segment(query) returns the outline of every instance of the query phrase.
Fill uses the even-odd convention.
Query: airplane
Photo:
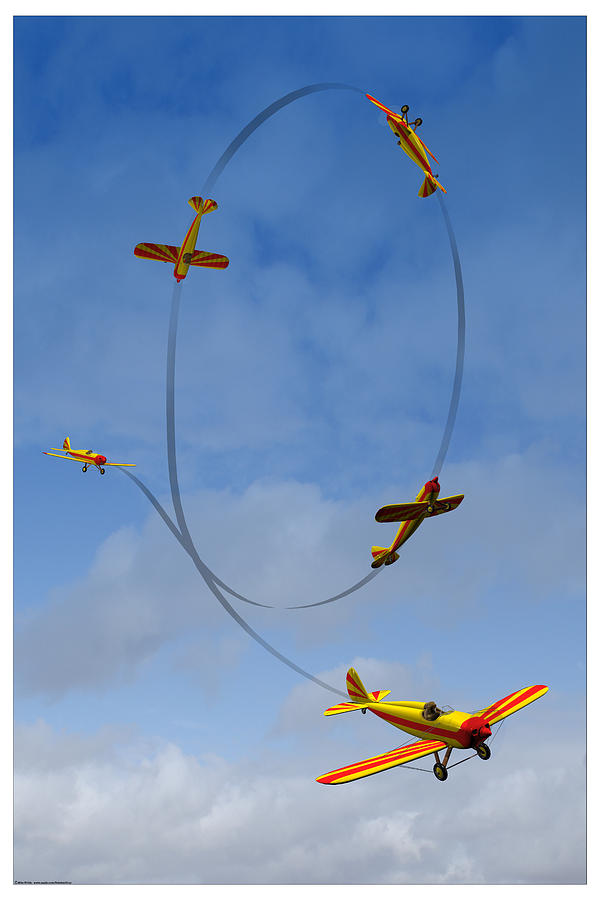
[[[402,522],[394,540],[389,549],[372,545],[371,552],[373,557],[372,568],[378,568],[383,565],[390,565],[399,559],[399,555],[396,551],[401,545],[407,541],[426,518],[438,515],[455,509],[465,499],[463,494],[437,499],[440,489],[437,475],[426,483],[418,494],[414,502],[386,505],[379,509],[375,516],[376,522]]]
[[[60,458],[84,463],[81,471],[86,472],[89,466],[95,466],[101,475],[105,475],[105,470],[104,466],[120,466],[131,467],[137,464],[116,463],[108,463],[106,457],[91,450],[73,450],[70,445],[70,440],[67,436],[63,443],[62,450],[68,455],[62,455],[60,452],[54,453],[46,451],[41,451],[45,454]],[[52,448],[50,449],[59,451],[60,448]]]
[[[418,118],[409,124],[407,117],[409,106],[405,105],[401,107],[401,115],[397,114],[370,95],[365,94],[369,100],[386,113],[388,124],[398,139],[398,143],[404,151],[423,171],[426,177],[418,193],[419,197],[427,197],[433,194],[438,187],[446,194],[447,190],[437,181],[437,173],[434,177],[427,154],[428,152],[437,163],[438,161],[434,155],[416,133],[412,126],[416,128],[422,124],[422,119]]]
[[[318,777],[316,781],[325,784],[338,784],[360,779],[432,754],[436,757],[432,772],[439,781],[446,781],[449,769],[472,757],[466,757],[448,766],[452,749],[473,750],[481,760],[490,760],[491,751],[485,740],[491,736],[491,726],[543,696],[549,689],[545,685],[534,685],[517,691],[474,713],[465,713],[449,708],[439,709],[435,702],[391,701],[381,702],[391,691],[367,692],[356,671],[350,667],[346,680],[350,702],[342,702],[324,711],[324,715],[328,716],[360,709],[365,715],[368,709],[381,719],[410,734],[422,738],[416,742],[332,771]],[[443,760],[438,755],[445,749]]]
[[[185,278],[190,266],[224,269],[230,264],[227,257],[206,251],[195,250],[195,246],[202,216],[218,208],[217,203],[211,199],[204,200],[200,197],[196,196],[189,199],[188,203],[196,211],[196,215],[184,239],[181,247],[151,243],[139,243],[134,250],[134,254],[141,258],[166,262],[174,263],[174,277],[178,283]]]

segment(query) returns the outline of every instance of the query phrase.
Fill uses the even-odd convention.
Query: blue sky
[[[104,883],[415,883],[427,857],[433,883],[584,881],[585,519],[585,128],[556,129],[557,123],[585,122],[585,20],[581,17],[17,18],[14,23],[14,466],[16,879]],[[315,610],[286,611],[282,607],[323,599],[368,574],[371,546],[394,536],[372,519],[379,506],[413,497],[431,473],[445,422],[456,355],[456,303],[451,254],[437,200],[417,198],[422,174],[397,147],[381,113],[355,91],[329,91],[308,96],[280,110],[245,143],[214,186],[219,211],[203,220],[197,246],[230,256],[226,272],[192,271],[183,286],[177,355],[176,413],[179,478],[191,532],[201,557],[228,585],[275,610],[234,605],[261,635],[304,668],[343,690],[345,670],[354,664],[370,690],[390,688],[395,699],[429,699],[470,711],[532,682],[551,685],[544,700],[504,724],[489,766],[460,766],[443,787],[423,773],[397,771],[333,790],[313,782],[323,771],[395,747],[402,736],[369,717],[322,718],[333,696],[290,671],[253,643],[223,611],[145,497],[117,470],[101,478],[40,454],[64,439],[138,465],[135,471],[171,513],[165,446],[165,360],[173,269],[133,257],[138,241],[180,242],[193,215],[187,206],[230,141],[260,110],[289,91],[326,80],[349,84],[423,117],[422,136],[437,156],[464,272],[467,332],[464,380],[456,426],[440,479],[443,494],[466,493],[459,511],[427,523],[402,550],[400,561],[347,599]],[[467,797],[474,816],[456,827],[455,809]],[[388,847],[385,859],[367,852],[374,839]],[[557,736],[556,720],[567,709],[568,727]]]

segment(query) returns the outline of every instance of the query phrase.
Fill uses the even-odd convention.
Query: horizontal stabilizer
[[[365,708],[367,708],[369,704],[365,703],[342,702],[325,710],[323,714],[326,716],[335,715]]]
[[[437,189],[437,184],[435,180],[427,174],[422,185],[418,192],[418,196],[424,198],[431,196]]]
[[[423,183],[418,192],[418,197],[429,197],[436,191],[438,187],[445,193],[447,193],[446,189],[437,180],[434,176],[427,174]]]
[[[140,243],[134,248],[134,253],[137,257],[170,263],[176,263],[178,259],[179,253],[181,248],[176,246],[150,243]]]
[[[229,259],[225,256],[206,251],[195,250],[191,255],[189,265],[201,267],[224,269],[229,265]]]
[[[193,196],[188,201],[189,205],[197,212],[201,211],[204,214],[208,213],[218,208],[218,204],[214,200],[210,199],[203,200],[203,198],[199,196]]]
[[[417,742],[359,762],[342,767],[318,777],[316,781],[326,784],[338,784],[356,780],[409,762],[446,748],[446,744],[438,740],[417,741]]]
[[[385,563],[387,556],[389,552],[389,548],[383,548],[376,546],[372,546],[371,551],[373,557],[373,561],[371,565],[372,568],[377,568],[381,567]]]
[[[124,467],[133,467],[137,465],[135,464],[115,463],[104,463],[103,465],[109,466]]]

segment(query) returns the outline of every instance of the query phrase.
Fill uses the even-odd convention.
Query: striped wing
[[[366,97],[373,103],[388,115],[394,118],[394,119],[402,121],[402,116],[394,112],[379,101],[370,95],[366,93]]]
[[[166,262],[171,263],[176,263],[178,259],[180,248],[175,246],[151,243],[139,243],[134,250],[134,254],[141,258]]]
[[[426,145],[419,135],[417,135],[415,131],[414,133],[417,139],[421,144],[423,147],[435,161],[439,164],[439,162],[432,152]]]
[[[446,748],[446,744],[438,740],[428,740],[415,743],[344,767],[318,777],[316,781],[326,784],[338,784],[356,780],[409,762]]]
[[[41,451],[46,455],[50,455],[55,457],[72,461],[77,462],[81,462],[81,460],[71,457],[56,453],[52,453],[47,451]]]
[[[135,466],[138,464],[134,464],[114,463],[105,463],[104,465],[109,466],[126,467],[130,467]]]
[[[497,701],[477,714],[485,717],[490,725],[494,724],[533,702],[542,696],[548,691],[548,687],[543,685],[534,685],[517,691],[498,701]]]
[[[464,495],[455,495],[450,497],[440,498],[434,501],[431,505],[435,508],[434,512],[429,515],[433,516],[438,515],[456,509],[460,504],[464,498]]]
[[[426,513],[429,503],[425,501],[418,501],[407,503],[386,505],[379,509],[375,516],[375,520],[380,523],[412,520]]]
[[[229,259],[225,256],[206,251],[194,250],[189,264],[193,266],[214,268],[221,269],[225,269],[229,264]]]

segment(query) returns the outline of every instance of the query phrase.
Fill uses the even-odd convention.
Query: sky
[[[555,128],[586,120],[586,34],[584,17],[31,17],[14,21],[14,488],[15,880],[70,881],[77,884],[580,884],[585,880],[585,418],[586,128]],[[136,242],[180,243],[194,215],[188,205],[229,143],[261,110],[290,91],[320,82],[340,82],[423,117],[422,137],[437,156],[465,285],[466,347],[463,384],[454,433],[439,477],[443,495],[466,494],[459,510],[427,522],[401,550],[400,560],[347,598],[313,609],[287,610],[338,593],[370,573],[370,545],[391,543],[395,528],[373,522],[380,505],[413,499],[431,473],[446,421],[456,358],[457,308],[452,256],[437,198],[418,198],[422,174],[398,148],[382,113],[355,90],[330,90],[303,97],[267,120],[233,157],[210,192],[220,208],[202,221],[197,247],[229,256],[227,271],[191,270],[182,287],[175,388],[178,477],[187,521],[201,559],[233,589],[271,609],[228,598],[256,632],[299,666],[341,692],[352,665],[370,690],[389,689],[393,699],[430,700],[469,712],[529,684],[550,685],[544,698],[503,723],[484,769],[478,759],[452,770],[444,785],[428,773],[398,769],[334,789],[314,782],[323,772],[394,748],[405,736],[371,716],[322,717],[337,695],[303,678],[264,651],[227,615],[143,493],[116,468],[102,477],[40,454],[69,436],[73,444],[128,463],[174,519],[167,468],[165,417],[166,346],[174,281],[171,267],[134,257]]]

